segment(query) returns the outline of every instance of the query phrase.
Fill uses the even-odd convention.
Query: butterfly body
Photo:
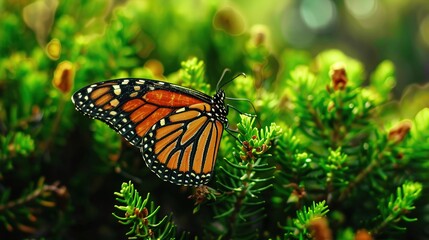
[[[71,97],[78,111],[93,118],[100,119],[121,135],[129,142],[140,149],[146,165],[162,179],[180,185],[198,186],[207,183],[211,177],[220,143],[222,133],[228,122],[226,117],[228,112],[224,102],[225,94],[221,89],[212,97],[198,91],[160,81],[135,78],[109,80],[82,88]]]

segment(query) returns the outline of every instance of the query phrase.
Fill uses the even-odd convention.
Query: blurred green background
[[[207,62],[209,71],[216,76],[226,67],[239,71],[244,71],[243,63],[246,45],[250,37],[259,38],[266,38],[267,47],[276,62],[281,61],[280,57],[286,49],[302,49],[313,55],[323,50],[331,48],[340,49],[348,55],[364,62],[370,72],[383,59],[391,59],[398,68],[398,95],[406,84],[414,82],[424,83],[428,78],[429,22],[429,4],[426,0],[398,1],[365,0],[359,1],[348,0],[342,1],[321,0],[317,1],[306,0],[300,1],[287,0],[262,3],[255,1],[183,1],[179,3],[175,1],[54,1],[3,1],[1,3],[2,24],[1,51],[3,57],[19,52],[30,54],[37,45],[43,49],[52,38],[58,38],[63,45],[62,59],[74,60],[83,52],[72,52],[79,45],[85,45],[97,38],[108,43],[112,61],[120,61],[122,57],[129,56],[129,61],[121,62],[122,66],[142,65],[150,59],[156,59],[161,61],[167,74],[178,69],[180,62],[194,55]],[[126,52],[114,48],[127,44],[119,41],[128,41],[130,49]],[[105,75],[112,73],[114,69],[105,69]],[[116,36],[108,35],[115,31]]]
[[[427,84],[429,76],[429,0],[347,0],[341,1],[323,0],[223,1],[219,0],[193,1],[85,0],[0,0],[0,132],[5,138],[0,158],[9,159],[11,155],[15,162],[0,165],[0,194],[10,188],[9,195],[17,199],[30,182],[37,183],[42,175],[50,183],[58,181],[68,189],[67,201],[72,203],[64,205],[66,215],[58,216],[55,210],[44,221],[57,223],[54,229],[42,229],[40,235],[52,231],[52,236],[70,236],[62,239],[79,239],[92,236],[114,239],[121,238],[125,228],[119,230],[110,214],[114,203],[113,192],[118,190],[122,181],[127,181],[128,174],[120,171],[114,172],[118,159],[131,159],[125,167],[139,169],[144,168],[138,152],[127,146],[121,147],[115,132],[108,130],[97,136],[104,145],[92,143],[89,132],[103,127],[75,112],[69,99],[73,92],[90,83],[120,77],[148,77],[163,80],[166,76],[180,83],[181,62],[196,57],[205,62],[207,81],[214,85],[225,68],[231,68],[233,73],[244,72],[250,76],[244,84],[282,94],[276,86],[296,65],[309,63],[312,58],[323,50],[338,49],[363,63],[368,75],[383,60],[390,59],[396,67],[397,83],[394,92],[397,101],[392,108],[402,105],[400,100],[410,106],[417,103],[419,107],[413,110],[409,108],[400,111],[403,116],[412,117],[423,106],[427,106]],[[181,189],[153,178],[154,185],[145,187],[156,195],[161,205],[174,194],[186,199],[187,194]],[[182,206],[168,207],[162,211],[174,210],[184,229],[199,232],[192,228],[192,220],[185,219],[193,202],[184,202]],[[7,136],[13,132],[25,132],[22,139],[27,142],[25,149],[10,149]],[[274,119],[261,119],[265,124]]]

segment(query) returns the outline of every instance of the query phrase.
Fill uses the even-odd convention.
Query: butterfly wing
[[[148,167],[164,180],[181,185],[192,185],[196,186],[208,182],[213,169],[223,129],[223,122],[213,117],[212,110],[213,99],[198,91],[159,81],[144,79],[118,79],[94,84],[81,89],[72,96],[72,100],[78,111],[93,118],[99,119],[106,123],[133,145],[140,148],[144,159]]]
[[[180,185],[185,185],[198,186],[207,183],[210,179],[214,166],[224,127],[222,123],[210,116],[211,106],[206,103],[200,103],[176,110],[155,124],[144,137],[141,149],[142,155],[148,167],[162,179]]]

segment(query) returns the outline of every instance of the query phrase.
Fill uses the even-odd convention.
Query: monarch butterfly
[[[223,130],[228,127],[228,121],[226,117],[228,113],[228,105],[225,105],[225,92],[219,88],[213,97],[192,89],[161,81],[137,78],[123,78],[96,83],[85,87],[76,92],[71,98],[77,111],[106,123],[130,143],[139,148],[146,164],[159,178],[178,185],[195,186],[207,184],[214,168]]]

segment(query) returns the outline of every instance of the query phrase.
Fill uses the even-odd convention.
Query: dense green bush
[[[279,40],[270,26],[258,25],[249,27],[237,6],[216,1],[205,2],[139,1],[43,1],[0,1],[0,175],[0,238],[84,239],[88,238],[115,239],[128,238],[270,239],[426,239],[429,233],[425,229],[428,223],[429,145],[429,109],[422,103],[427,99],[424,88],[405,92],[401,102],[396,102],[392,93],[397,82],[396,73],[402,67],[389,60],[380,61],[369,73],[362,62],[332,48],[314,54],[272,43]],[[164,80],[212,94],[222,72],[225,67],[246,73],[247,77],[238,77],[223,88],[228,96],[251,100],[228,102],[247,115],[230,109],[229,121],[239,134],[232,136],[224,132],[213,179],[208,185],[195,188],[178,186],[163,182],[147,169],[138,151],[102,122],[88,119],[74,110],[70,97],[73,92],[90,83],[121,77],[138,77]]]

